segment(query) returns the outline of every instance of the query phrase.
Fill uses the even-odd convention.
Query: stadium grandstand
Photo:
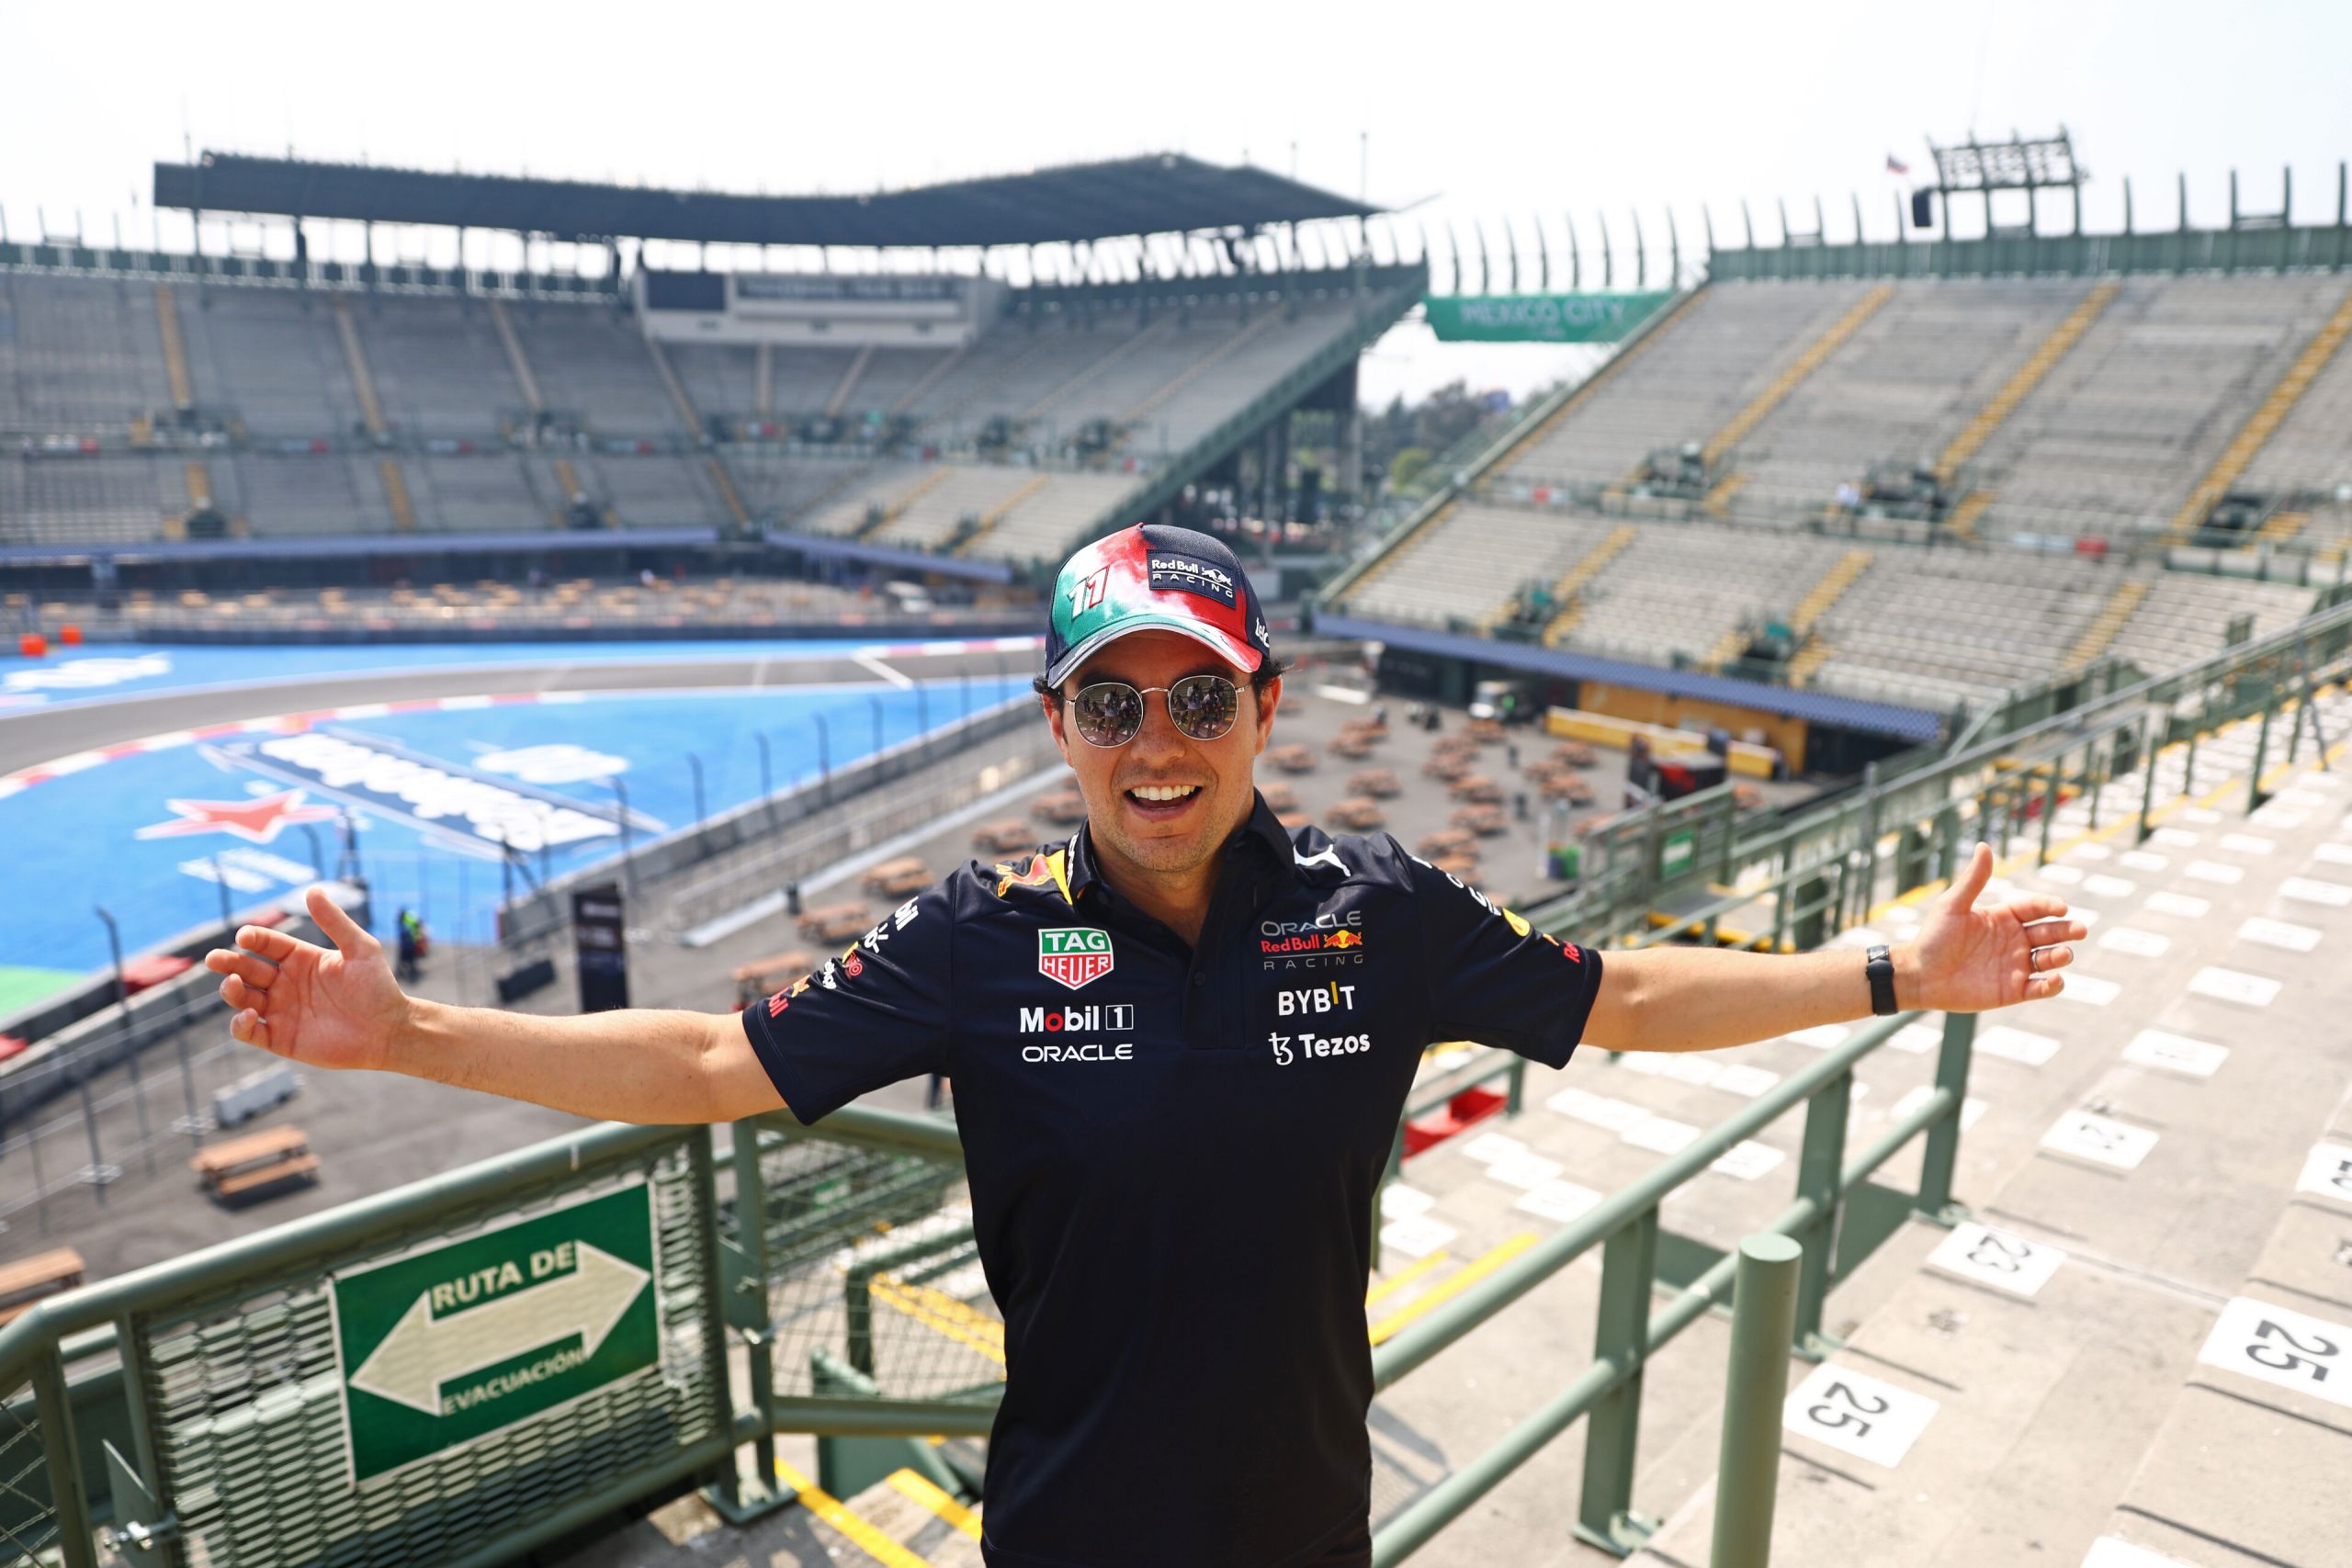
[[[1189,490],[1234,487],[1240,453],[1275,469],[1286,454],[1263,449],[1293,408],[1353,409],[1355,356],[1419,299],[1419,266],[1372,264],[1361,240],[1368,208],[1255,169],[1220,169],[1172,154],[894,193],[878,198],[727,197],[208,154],[153,171],[157,206],[291,224],[327,220],[509,231],[601,242],[602,272],[550,276],[0,243],[0,566],[22,571],[107,553],[121,563],[522,556],[543,545],[579,558],[763,542],[797,557],[1002,582],[1132,515],[1165,509]],[[859,256],[872,270],[777,273],[619,268],[617,236],[740,252],[761,245]],[[1082,248],[1087,275],[1012,288],[987,269],[998,256],[1051,243]]]
[[[209,154],[153,168],[158,205],[288,225],[294,259],[0,241],[0,583],[22,656],[1,655],[0,1315],[0,1565],[978,1563],[989,1431],[1006,1384],[1006,1314],[984,1278],[952,1083],[899,1083],[806,1128],[786,1111],[714,1126],[602,1124],[382,1074],[305,1076],[226,1041],[198,953],[243,918],[310,937],[298,887],[325,879],[379,931],[427,908],[441,929],[416,994],[535,1012],[752,1005],[967,858],[1041,887],[1084,804],[1035,719],[1038,597],[1067,550],[1139,518],[1216,528],[1244,553],[1294,667],[1259,784],[1285,824],[1353,819],[1588,949],[1863,950],[1912,938],[1982,841],[1996,856],[1987,897],[2054,897],[2088,927],[2056,998],[1984,1016],[1910,1010],[1710,1053],[1582,1050],[1564,1071],[1462,1041],[1423,1055],[1370,1217],[1373,1563],[1913,1568],[2328,1568],[2352,1542],[2352,202],[2340,169],[2331,221],[2247,209],[2191,228],[2084,231],[2069,138],[1937,145],[1889,240],[1794,231],[1644,256],[1553,251],[1408,257],[1393,214],[1259,170],[1162,155],[852,197],[731,196]],[[1304,422],[1360,447],[1359,356],[1400,321],[1453,339],[1592,343],[1589,367],[1470,434],[1384,499],[1356,453],[1331,512],[1285,493]],[[501,273],[309,259],[298,236],[320,223],[481,230],[571,241],[577,268]]]

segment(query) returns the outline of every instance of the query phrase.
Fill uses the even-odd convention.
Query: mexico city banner
[[[1426,320],[1441,342],[1610,343],[1619,341],[1673,297],[1669,291],[1452,297],[1428,296],[1423,300]]]

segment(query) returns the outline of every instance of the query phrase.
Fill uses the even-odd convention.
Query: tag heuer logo
[[[1091,928],[1057,928],[1042,930],[1038,933],[1038,969],[1043,975],[1071,989],[1080,988],[1112,971],[1114,959],[1109,932]]]

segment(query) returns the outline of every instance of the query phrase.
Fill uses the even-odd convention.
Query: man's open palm
[[[238,951],[213,949],[206,954],[206,966],[223,976],[219,994],[236,1011],[230,1023],[234,1040],[326,1070],[386,1066],[391,1041],[409,1007],[379,942],[332,901],[322,887],[312,886],[306,897],[309,913],[335,947],[322,948],[267,928],[247,924],[237,931]]]
[[[1969,863],[1952,886],[1928,905],[1916,938],[1917,995],[1897,998],[1905,1009],[1973,1012],[2057,996],[2064,985],[2058,972],[2073,961],[2070,942],[2083,940],[2087,933],[2082,922],[2068,919],[2065,900],[2046,895],[2023,897],[2001,906],[1977,909],[1974,903],[1990,880],[1994,858],[1988,845],[1978,843]]]

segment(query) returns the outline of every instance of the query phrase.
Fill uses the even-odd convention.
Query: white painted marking
[[[1815,1370],[1784,1403],[1783,1428],[1889,1470],[1897,1466],[1939,1409],[1939,1402],[1835,1363],[1825,1363]]]
[[[1891,1121],[1899,1122],[1907,1118],[1917,1111],[1933,1092],[1933,1086],[1918,1085],[1906,1091],[1889,1109],[1887,1115]],[[1962,1132],[1970,1131],[1989,1109],[1989,1102],[1972,1097],[1962,1097],[1960,1120]]]
[[[2204,918],[2211,910],[2210,900],[2167,889],[2152,893],[2143,906],[2147,910],[2160,914],[2192,919]]]
[[[2097,1538],[2079,1568],[2191,1568],[2180,1561],[2112,1537]]]
[[[2158,1141],[2158,1134],[2093,1112],[2075,1110],[2061,1118],[2043,1134],[2041,1146],[2066,1155],[2126,1170],[2136,1168]]]
[[[2088,895],[2104,898],[2130,898],[2137,893],[2137,884],[2127,879],[2106,874],[2095,874],[2086,877],[2082,885],[2084,891]]]
[[[2161,1030],[2150,1029],[2140,1032],[2123,1050],[2123,1059],[2140,1066],[2171,1071],[2196,1077],[2211,1077],[2231,1053],[2223,1046]]]
[[[1531,1189],[1513,1204],[1513,1208],[1565,1224],[1578,1218],[1600,1201],[1602,1196],[1593,1190],[1565,1181],[1550,1181]]]
[[[1382,1245],[1416,1258],[1426,1257],[1453,1239],[1457,1233],[1453,1228],[1425,1214],[1409,1216],[1384,1224],[1381,1234]]]
[[[2312,1147],[2298,1178],[2295,1191],[2312,1193],[2352,1207],[2352,1146],[2324,1142]]]
[[[1530,1152],[1522,1142],[1498,1133],[1489,1132],[1467,1140],[1461,1147],[1461,1152],[1469,1158],[1484,1163],[1523,1156]]]
[[[1942,1030],[1939,1025],[1915,1021],[1895,1032],[1887,1041],[1888,1048],[1914,1055],[1932,1054],[1940,1047]]]
[[[2184,867],[2185,874],[2193,879],[2222,885],[2236,885],[2245,877],[2243,868],[2226,863],[2194,859]]]
[[[2217,966],[2206,966],[2192,976],[2188,988],[2193,993],[2255,1008],[2267,1008],[2276,998],[2283,985],[2278,980]]]
[[[1395,1220],[1425,1213],[1436,1201],[1432,1195],[1401,1182],[1390,1182],[1381,1191],[1381,1211],[1385,1219]]]
[[[1574,1088],[1566,1088],[1548,1098],[1545,1102],[1548,1108],[1577,1120],[1613,1132],[1622,1132],[1650,1119],[1653,1113],[1644,1107]]]
[[[1711,1085],[1719,1070],[1700,1053],[1652,1053],[1658,1060],[1658,1075],[1674,1081],[1702,1086]]]
[[[2218,840],[2218,847],[2230,852],[2254,855],[2269,855],[2274,850],[2273,840],[2256,835],[2240,832],[2223,834]]]
[[[2150,835],[2150,841],[2177,848],[2191,848],[2199,842],[2200,835],[2179,828],[2165,826],[2154,829]]]
[[[2143,849],[2125,852],[2118,857],[2118,865],[2143,872],[2161,872],[2170,865],[2170,857],[2159,852]]]
[[[1828,1024],[1791,1032],[1782,1038],[1816,1049],[1828,1049],[1842,1043],[1852,1032],[1847,1025]]]
[[[2004,1024],[1991,1024],[1979,1029],[1974,1043],[1976,1051],[2037,1067],[2048,1063],[2059,1048],[2061,1043],[2053,1038]]]
[[[2215,825],[2222,821],[2222,814],[2213,808],[2192,807],[2182,809],[2180,816],[2183,820],[2204,826]]]
[[[2267,803],[2250,815],[2249,821],[2261,826],[2286,830],[2301,827],[2306,818],[2295,811],[2278,809],[2274,803]]]
[[[1780,1081],[1780,1075],[1759,1067],[1742,1064],[1722,1066],[1716,1070],[1713,1086],[1718,1089],[1748,1098],[1756,1098]]]
[[[2245,921],[2237,932],[2241,939],[2299,953],[2311,952],[2318,945],[2323,934],[2318,929],[2263,917],[2253,917]]]
[[[2236,1297],[2228,1302],[2199,1352],[2198,1360],[2278,1387],[2294,1390],[2340,1406],[2352,1408],[2352,1327],[2251,1298]]]
[[[2335,865],[2352,865],[2352,845],[2332,842],[2321,842],[2314,850],[2315,858],[2322,863]]]
[[[1653,1116],[1622,1132],[1623,1141],[1636,1147],[1664,1154],[1678,1153],[1701,1135],[1701,1128],[1667,1118]]]
[[[2059,995],[2061,999],[2069,999],[2086,1005],[2102,1007],[2109,1005],[2120,994],[2120,986],[2114,981],[2069,971],[2064,974],[2064,985]]]
[[[1487,1166],[1487,1173],[1489,1178],[1509,1186],[1527,1190],[1541,1186],[1559,1177],[1565,1168],[1561,1162],[1543,1157],[1530,1152],[1497,1160]]]
[[[2307,877],[2290,877],[2281,883],[2279,888],[2281,896],[2297,901],[2340,908],[2352,905],[2352,886]]]
[[[2160,934],[2129,927],[2119,926],[2105,931],[2098,939],[2097,945],[2103,949],[2122,953],[2135,957],[2155,957],[2163,955],[2170,947],[2170,939]]]
[[[2058,863],[2053,863],[2041,868],[2038,875],[2045,882],[2070,886],[2081,883],[2086,874],[2080,868]]]
[[[1710,1169],[1744,1180],[1754,1180],[1770,1172],[1783,1163],[1786,1157],[1781,1151],[1752,1140],[1743,1140],[1710,1164]]]
[[[2066,852],[2069,859],[2091,862],[2103,862],[2112,857],[2113,852],[2105,844],[2094,841],[2089,841],[2076,845]]]
[[[1957,1277],[2022,1297],[2033,1298],[2069,1255],[2063,1250],[1972,1221],[1959,1224],[1928,1257],[1928,1263]]]
[[[912,679],[881,660],[867,653],[860,652],[853,656],[853,661],[900,690],[911,689],[916,683]]]

